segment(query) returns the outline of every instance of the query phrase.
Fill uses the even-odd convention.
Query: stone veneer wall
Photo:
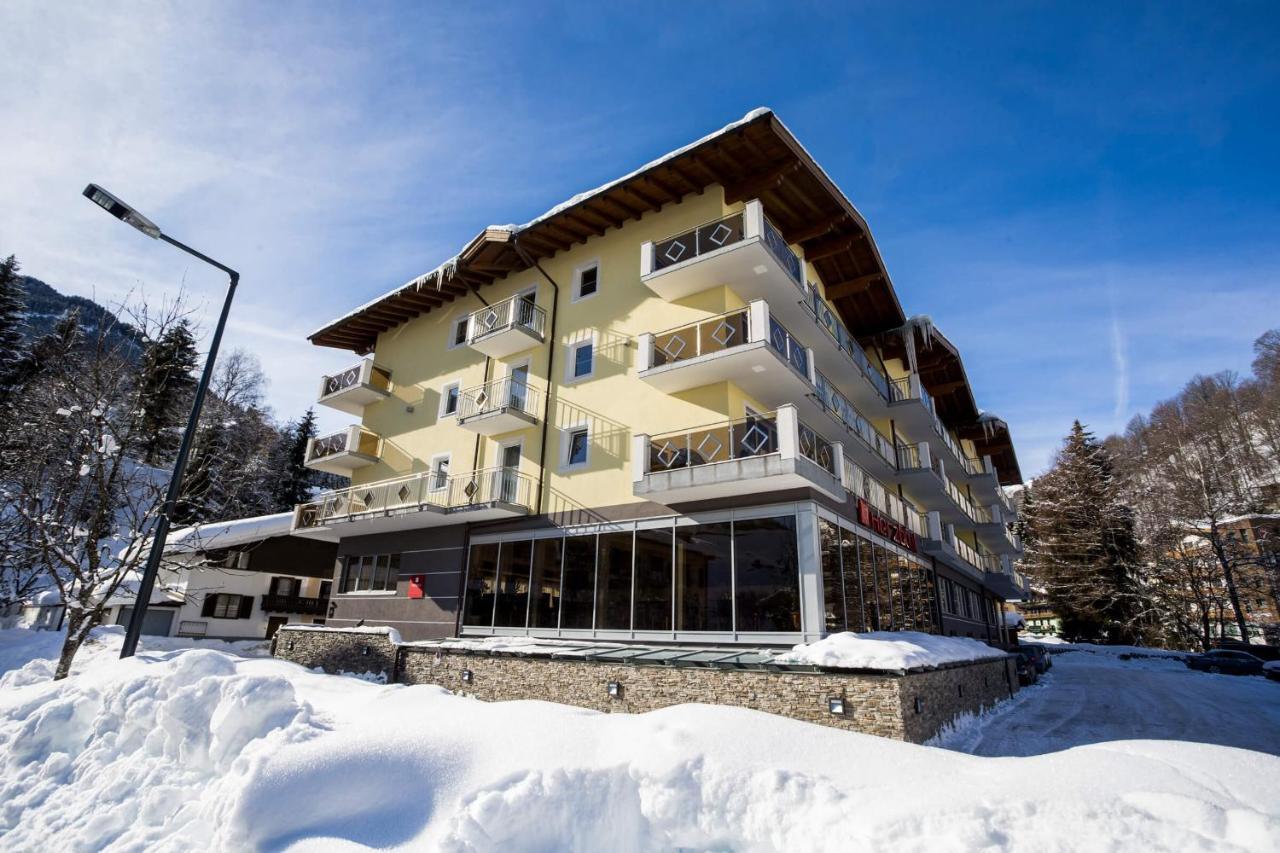
[[[1011,657],[899,675],[828,672],[742,670],[695,667],[633,665],[470,652],[426,646],[396,645],[387,634],[295,630],[283,625],[274,639],[273,651],[278,657],[332,672],[385,672],[388,680],[406,684],[437,684],[464,695],[490,701],[533,699],[556,702],[607,712],[639,713],[684,703],[707,703],[743,707],[819,724],[919,743],[927,740],[962,713],[976,713],[1012,695],[1018,684]],[[833,716],[827,708],[829,697],[844,698],[845,714]],[[622,686],[620,697],[610,697],[606,687],[613,680]],[[463,670],[471,672],[471,682],[463,682]]]

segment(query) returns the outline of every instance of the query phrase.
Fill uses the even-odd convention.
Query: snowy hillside
[[[273,659],[247,658],[219,650],[154,651],[121,663],[111,637],[88,648],[70,681],[60,684],[12,679],[0,691],[0,847],[7,849],[92,849],[237,850],[393,847],[440,850],[845,850],[1004,849],[1264,850],[1280,845],[1280,759],[1264,753],[1181,742],[1119,741],[1026,758],[983,758],[844,732],[738,709],[687,705],[644,715],[607,715],[540,702],[482,703],[433,687],[380,686],[360,679],[319,675]],[[41,642],[28,632],[0,632],[0,664],[11,667]]]

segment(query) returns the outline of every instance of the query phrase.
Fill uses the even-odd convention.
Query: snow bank
[[[541,702],[481,703],[432,686],[384,686],[314,673],[280,660],[244,658],[203,650],[146,653],[126,662],[103,657],[64,683],[30,685],[0,692],[0,847],[7,849],[86,849],[244,850],[405,848],[437,850],[824,850],[1021,849],[1258,850],[1280,846],[1280,759],[1244,750],[1173,742],[1116,742],[1031,758],[985,759],[797,722],[743,709],[688,704],[644,715],[610,715]]]
[[[861,633],[844,632],[831,635],[814,643],[797,645],[789,652],[775,656],[774,662],[782,664],[803,664],[847,669],[901,670],[1004,657],[1007,653],[970,638],[946,637],[916,632],[877,632]]]

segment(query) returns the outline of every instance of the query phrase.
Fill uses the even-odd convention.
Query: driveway
[[[1232,746],[1280,755],[1280,683],[1259,677],[1216,675],[1190,671],[1180,661],[1153,659],[1120,660],[1117,655],[1074,650],[1054,655],[1052,669],[1034,686],[1024,688],[1011,700],[991,713],[939,739],[938,746],[984,756],[1032,756],[1105,741],[1140,739],[1175,740]]]

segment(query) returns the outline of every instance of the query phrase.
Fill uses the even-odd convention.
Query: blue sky
[[[257,352],[271,381],[270,399],[279,417],[295,417],[313,399],[319,374],[350,359],[305,343],[306,332],[441,262],[488,223],[520,221],[764,105],[772,107],[867,216],[908,313],[927,313],[961,349],[980,404],[1009,421],[1027,475],[1041,471],[1074,417],[1109,433],[1199,372],[1247,371],[1253,337],[1280,322],[1280,143],[1280,10],[1273,4],[878,4],[689,3],[512,5],[233,3],[38,4],[18,1],[0,7],[0,29],[13,36],[0,60],[7,120],[0,124],[0,253],[16,252],[28,272],[60,288],[110,301],[141,292],[154,301],[184,292],[208,326],[222,294],[218,276],[106,219],[78,195],[94,179],[245,275],[227,344]],[[341,426],[343,414],[322,412],[325,426]]]

